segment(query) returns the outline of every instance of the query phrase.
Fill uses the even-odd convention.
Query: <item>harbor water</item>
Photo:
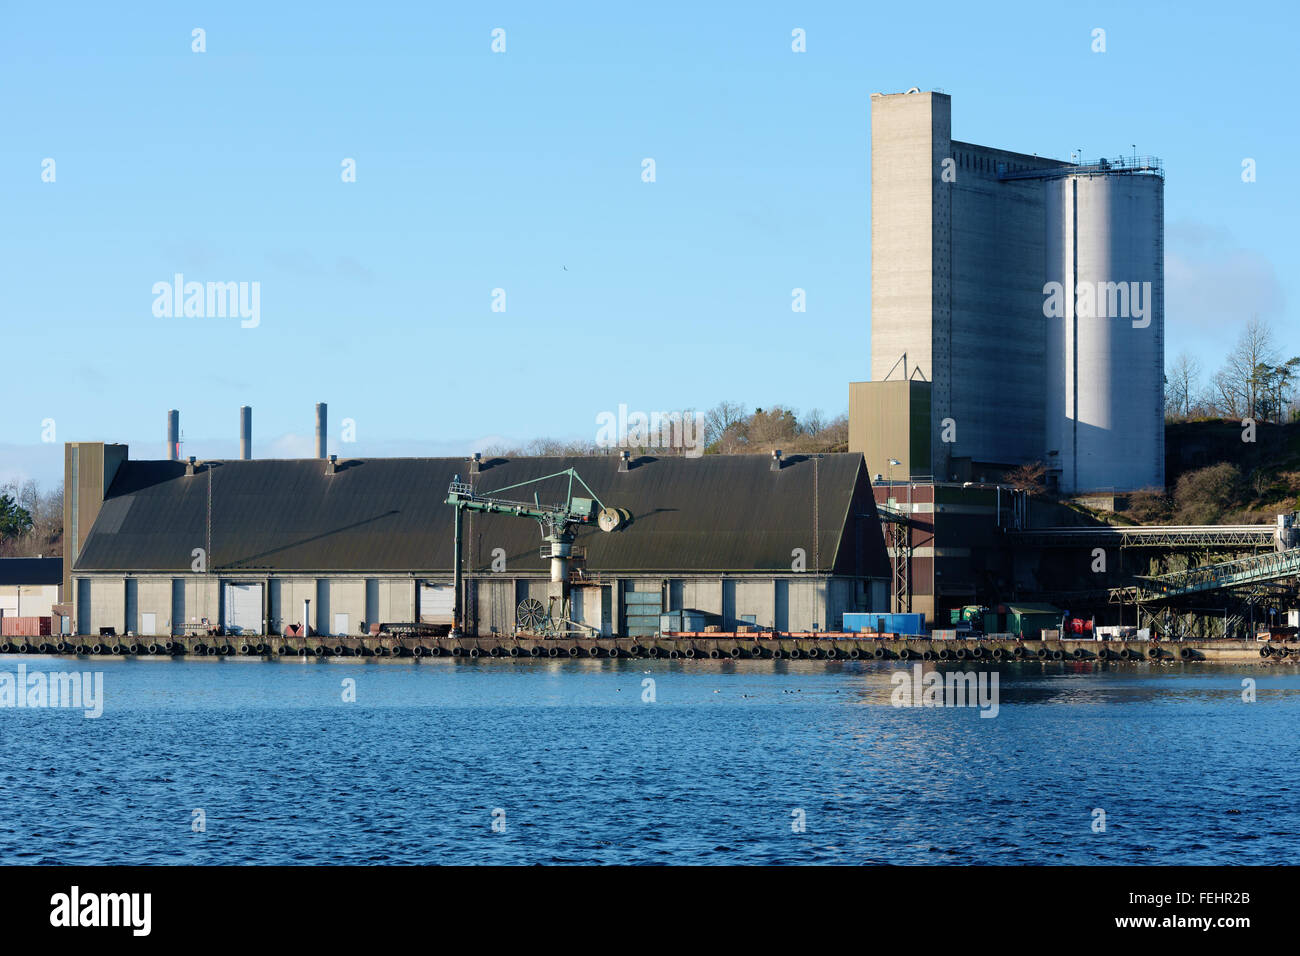
[[[924,667],[982,678],[991,697],[920,702],[921,665],[887,662],[590,660],[478,661],[72,659],[0,657],[0,862],[39,864],[665,864],[1271,864],[1300,860],[1300,813],[1296,800],[1300,678],[1294,667],[1061,663]],[[31,695],[30,688],[74,670],[102,682],[99,717]]]

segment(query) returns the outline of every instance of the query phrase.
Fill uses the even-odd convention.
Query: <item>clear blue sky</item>
[[[600,410],[706,408],[723,399],[842,412],[849,382],[869,377],[869,93],[941,88],[952,95],[955,138],[1045,155],[1151,153],[1166,161],[1167,357],[1187,348],[1213,367],[1253,311],[1273,321],[1289,354],[1299,352],[1295,73],[1296,8],[1290,3],[943,4],[603,4],[261,3],[8,4],[0,37],[3,371],[0,478],[59,480],[63,440],[127,440],[135,457],[161,456],[166,408],[181,408],[187,454],[233,455],[239,404],[254,405],[255,455],[310,454],[313,402],[330,402],[333,447],[344,454],[449,454],[540,435],[591,439]],[[237,320],[154,318],[152,285],[179,272],[191,280],[260,282],[261,326],[243,330]],[[339,445],[342,418],[356,420],[357,444]],[[790,312],[791,288],[807,289],[807,314]],[[1242,158],[1257,160],[1258,182],[1241,183]],[[55,419],[58,444],[40,444],[43,419]],[[793,28],[807,31],[807,53],[791,53]],[[193,27],[205,29],[207,53],[191,53]],[[340,181],[344,158],[357,160],[357,183]],[[507,290],[507,312],[489,310],[495,287]],[[506,53],[493,54],[491,30],[506,29]],[[1106,29],[1106,53],[1091,52],[1093,28]],[[641,182],[641,161],[655,159],[657,182]],[[40,181],[44,158],[56,160],[56,183]]]

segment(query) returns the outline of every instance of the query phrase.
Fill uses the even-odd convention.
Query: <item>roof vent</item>
[[[196,470],[195,463],[196,461],[195,456],[189,456],[186,463],[186,470],[185,472],[186,476],[193,476]]]
[[[772,452],[771,469],[773,471],[780,471],[782,467],[782,453],[780,449],[777,449]]]
[[[326,465],[325,474],[328,475],[333,475],[336,473],[337,463],[337,454],[330,454]]]
[[[471,458],[469,472],[471,475],[480,473],[482,461],[482,454],[479,452],[475,452]]]
[[[629,471],[629,460],[630,456],[627,450],[620,451],[618,471],[624,473]]]

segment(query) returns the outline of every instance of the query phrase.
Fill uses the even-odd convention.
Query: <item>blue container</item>
[[[868,630],[883,633],[907,635],[922,635],[926,634],[925,615],[920,613],[891,613],[875,612],[857,613],[851,612],[843,614],[843,630],[856,633]]]
[[[702,632],[711,622],[711,616],[704,612],[689,610],[677,610],[679,611],[666,612],[660,615],[660,632]]]

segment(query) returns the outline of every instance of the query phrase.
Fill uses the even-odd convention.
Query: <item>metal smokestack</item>
[[[179,410],[169,410],[167,414],[167,440],[166,461],[179,461]]]
[[[251,460],[252,420],[252,410],[250,406],[240,406],[240,449],[239,456],[240,460]]]
[[[316,403],[316,458],[323,459],[327,458],[327,403]]]

